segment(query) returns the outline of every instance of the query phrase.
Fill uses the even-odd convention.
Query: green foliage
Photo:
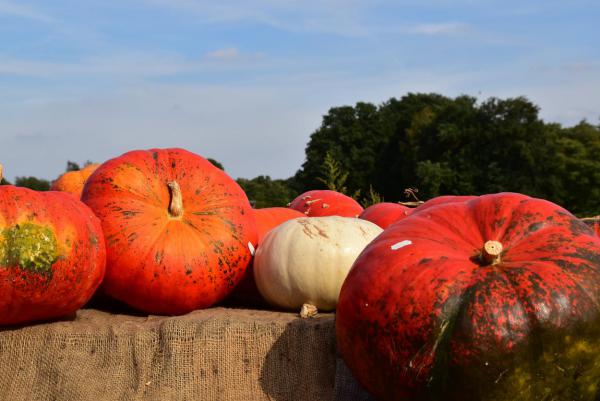
[[[361,199],[360,204],[365,208],[380,203],[384,201],[383,197],[373,189],[372,185],[369,186],[369,191],[367,195]]]
[[[16,177],[15,186],[28,188],[39,191],[48,191],[50,188],[50,183],[48,180],[36,178],[37,177],[28,176],[30,177]]]
[[[224,171],[225,171],[224,165],[216,160],[212,158],[207,158],[208,161],[216,167]]]
[[[65,171],[67,172],[74,171],[78,171],[81,169],[79,165],[75,162],[69,161],[67,161],[67,166]]]
[[[360,197],[360,188],[351,194],[349,194],[346,185],[345,185],[349,175],[349,172],[344,170],[339,161],[334,158],[330,152],[327,152],[323,163],[321,176],[316,179],[324,184],[327,189],[339,192],[351,197],[356,198]]]
[[[3,177],[0,180],[0,185],[10,185],[12,184]]]
[[[257,208],[274,207],[278,206],[283,207],[287,205],[290,201],[298,195],[298,192],[294,190],[294,184],[292,179],[285,180],[279,179],[274,180],[267,176],[262,175],[252,179],[238,178],[237,182],[246,193],[251,202],[253,202],[253,206]]]
[[[330,109],[328,114],[324,116],[321,127],[313,134],[306,148],[306,160],[301,169],[295,177],[302,185],[304,190],[325,188],[324,183],[317,178],[322,177],[322,170],[327,152],[340,163],[341,170],[350,172],[345,183],[348,193],[354,193],[358,190],[366,191],[371,181],[371,175],[377,162],[380,149],[387,143],[387,132],[381,128],[381,119],[377,107],[371,104],[360,102],[355,107],[347,106],[339,107]]]
[[[504,99],[491,98],[480,103],[473,97],[465,96],[450,98],[436,94],[408,94],[400,99],[393,98],[378,106],[366,103],[329,109],[320,128],[313,133],[306,148],[306,161],[296,175],[300,192],[325,186],[343,188],[347,191],[373,192],[392,201],[404,200],[404,188],[420,188],[420,198],[425,199],[445,194],[479,194],[512,191],[546,199],[555,202],[580,215],[597,215],[600,210],[600,128],[584,121],[573,127],[567,128],[541,120],[538,107],[523,97]]]

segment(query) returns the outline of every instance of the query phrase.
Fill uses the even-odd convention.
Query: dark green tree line
[[[363,103],[331,109],[323,119],[323,125],[312,134],[306,149],[306,161],[296,175],[304,190],[324,187],[318,179],[327,155],[334,155],[348,173],[346,183],[349,192],[358,191],[369,192],[369,184],[388,201],[405,200],[404,188],[419,188],[419,195],[424,199],[445,194],[480,194],[506,191],[519,192],[557,202],[577,214],[598,214],[600,210],[600,160],[597,156],[600,144],[600,127],[584,122],[569,128],[563,128],[559,124],[545,123],[539,116],[539,108],[525,98],[500,99],[492,98],[480,103],[474,97],[464,96],[450,98],[435,94],[409,94],[399,99],[393,98],[378,106]]]

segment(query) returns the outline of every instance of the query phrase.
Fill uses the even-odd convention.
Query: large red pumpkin
[[[335,215],[345,217],[357,217],[363,210],[362,206],[352,198],[338,192],[330,190],[311,190],[300,195],[293,200],[289,205],[290,208],[301,212],[310,217],[332,216]]]
[[[251,250],[256,242],[256,229],[249,202],[241,188],[224,172],[202,157],[182,149],[150,149],[130,152],[104,163],[87,181],[82,198],[100,218],[107,243],[107,271],[103,289],[109,295],[145,312],[161,314],[179,314],[210,306],[224,298],[241,279],[252,257]]]
[[[306,216],[302,213],[292,209],[281,207],[269,207],[271,208],[252,209],[252,213],[255,218],[258,239],[257,246],[259,247],[266,234],[272,229],[285,222],[292,219]],[[259,292],[254,279],[253,267],[252,263],[247,270],[242,280],[233,293],[232,297],[248,304],[257,305],[263,304],[263,299]]]
[[[391,225],[391,224],[408,216],[414,209],[395,203],[383,202],[372,205],[366,208],[358,217],[362,219],[367,220],[376,224],[380,227],[384,229]]]
[[[87,302],[99,286],[104,275],[106,258],[105,246],[100,223],[87,206],[70,195],[58,192],[40,192],[3,184],[0,188],[0,325],[17,324],[56,318],[73,313]],[[0,180],[2,175],[0,165]]]
[[[356,261],[342,288],[336,316],[337,341],[342,356],[360,382],[380,400],[412,400],[479,401],[512,399],[525,400],[599,400],[600,393],[600,241],[585,224],[565,210],[552,203],[518,194],[505,193],[482,196],[466,202],[451,203],[413,214],[390,227],[368,246]]]

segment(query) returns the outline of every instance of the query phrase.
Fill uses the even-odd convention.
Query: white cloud
[[[416,34],[433,35],[452,35],[464,33],[468,32],[470,30],[470,26],[468,24],[457,22],[447,22],[443,23],[425,23],[406,28],[405,32],[410,33]]]
[[[206,53],[204,57],[210,60],[229,61],[240,57],[240,53],[237,48],[227,48],[225,49],[220,49],[210,52]]]
[[[53,18],[46,14],[25,5],[16,3],[10,1],[0,0],[0,15],[5,15],[22,18],[40,21],[43,22],[54,22]]]

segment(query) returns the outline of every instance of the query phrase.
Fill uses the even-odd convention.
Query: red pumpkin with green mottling
[[[11,325],[58,318],[73,313],[87,302],[99,286],[104,275],[106,258],[105,245],[99,220],[87,206],[69,194],[58,192],[40,192],[4,184],[0,189],[0,325]]]
[[[182,314],[196,309],[209,307],[226,297],[241,279],[252,257],[251,249],[256,242],[256,229],[249,202],[245,194],[235,181],[204,158],[182,149],[151,149],[128,152],[101,165],[85,184],[82,198],[100,218],[107,245],[107,270],[103,288],[108,295],[142,311],[158,314]]]
[[[397,203],[381,202],[368,207],[361,213],[358,217],[376,224],[380,227],[384,229],[386,228],[395,222],[408,216],[414,209],[402,205]]]
[[[310,217],[332,216],[335,215],[345,217],[358,217],[363,210],[362,206],[352,198],[336,191],[328,190],[311,190],[300,195],[293,200],[289,205],[290,208],[301,212]]]
[[[465,202],[449,203],[413,214],[391,226],[363,251],[353,266],[342,288],[336,315],[336,329],[339,351],[358,380],[379,399],[423,401],[577,400],[596,401],[600,395],[600,240],[583,222],[553,203],[519,194],[503,193],[481,196]]]

